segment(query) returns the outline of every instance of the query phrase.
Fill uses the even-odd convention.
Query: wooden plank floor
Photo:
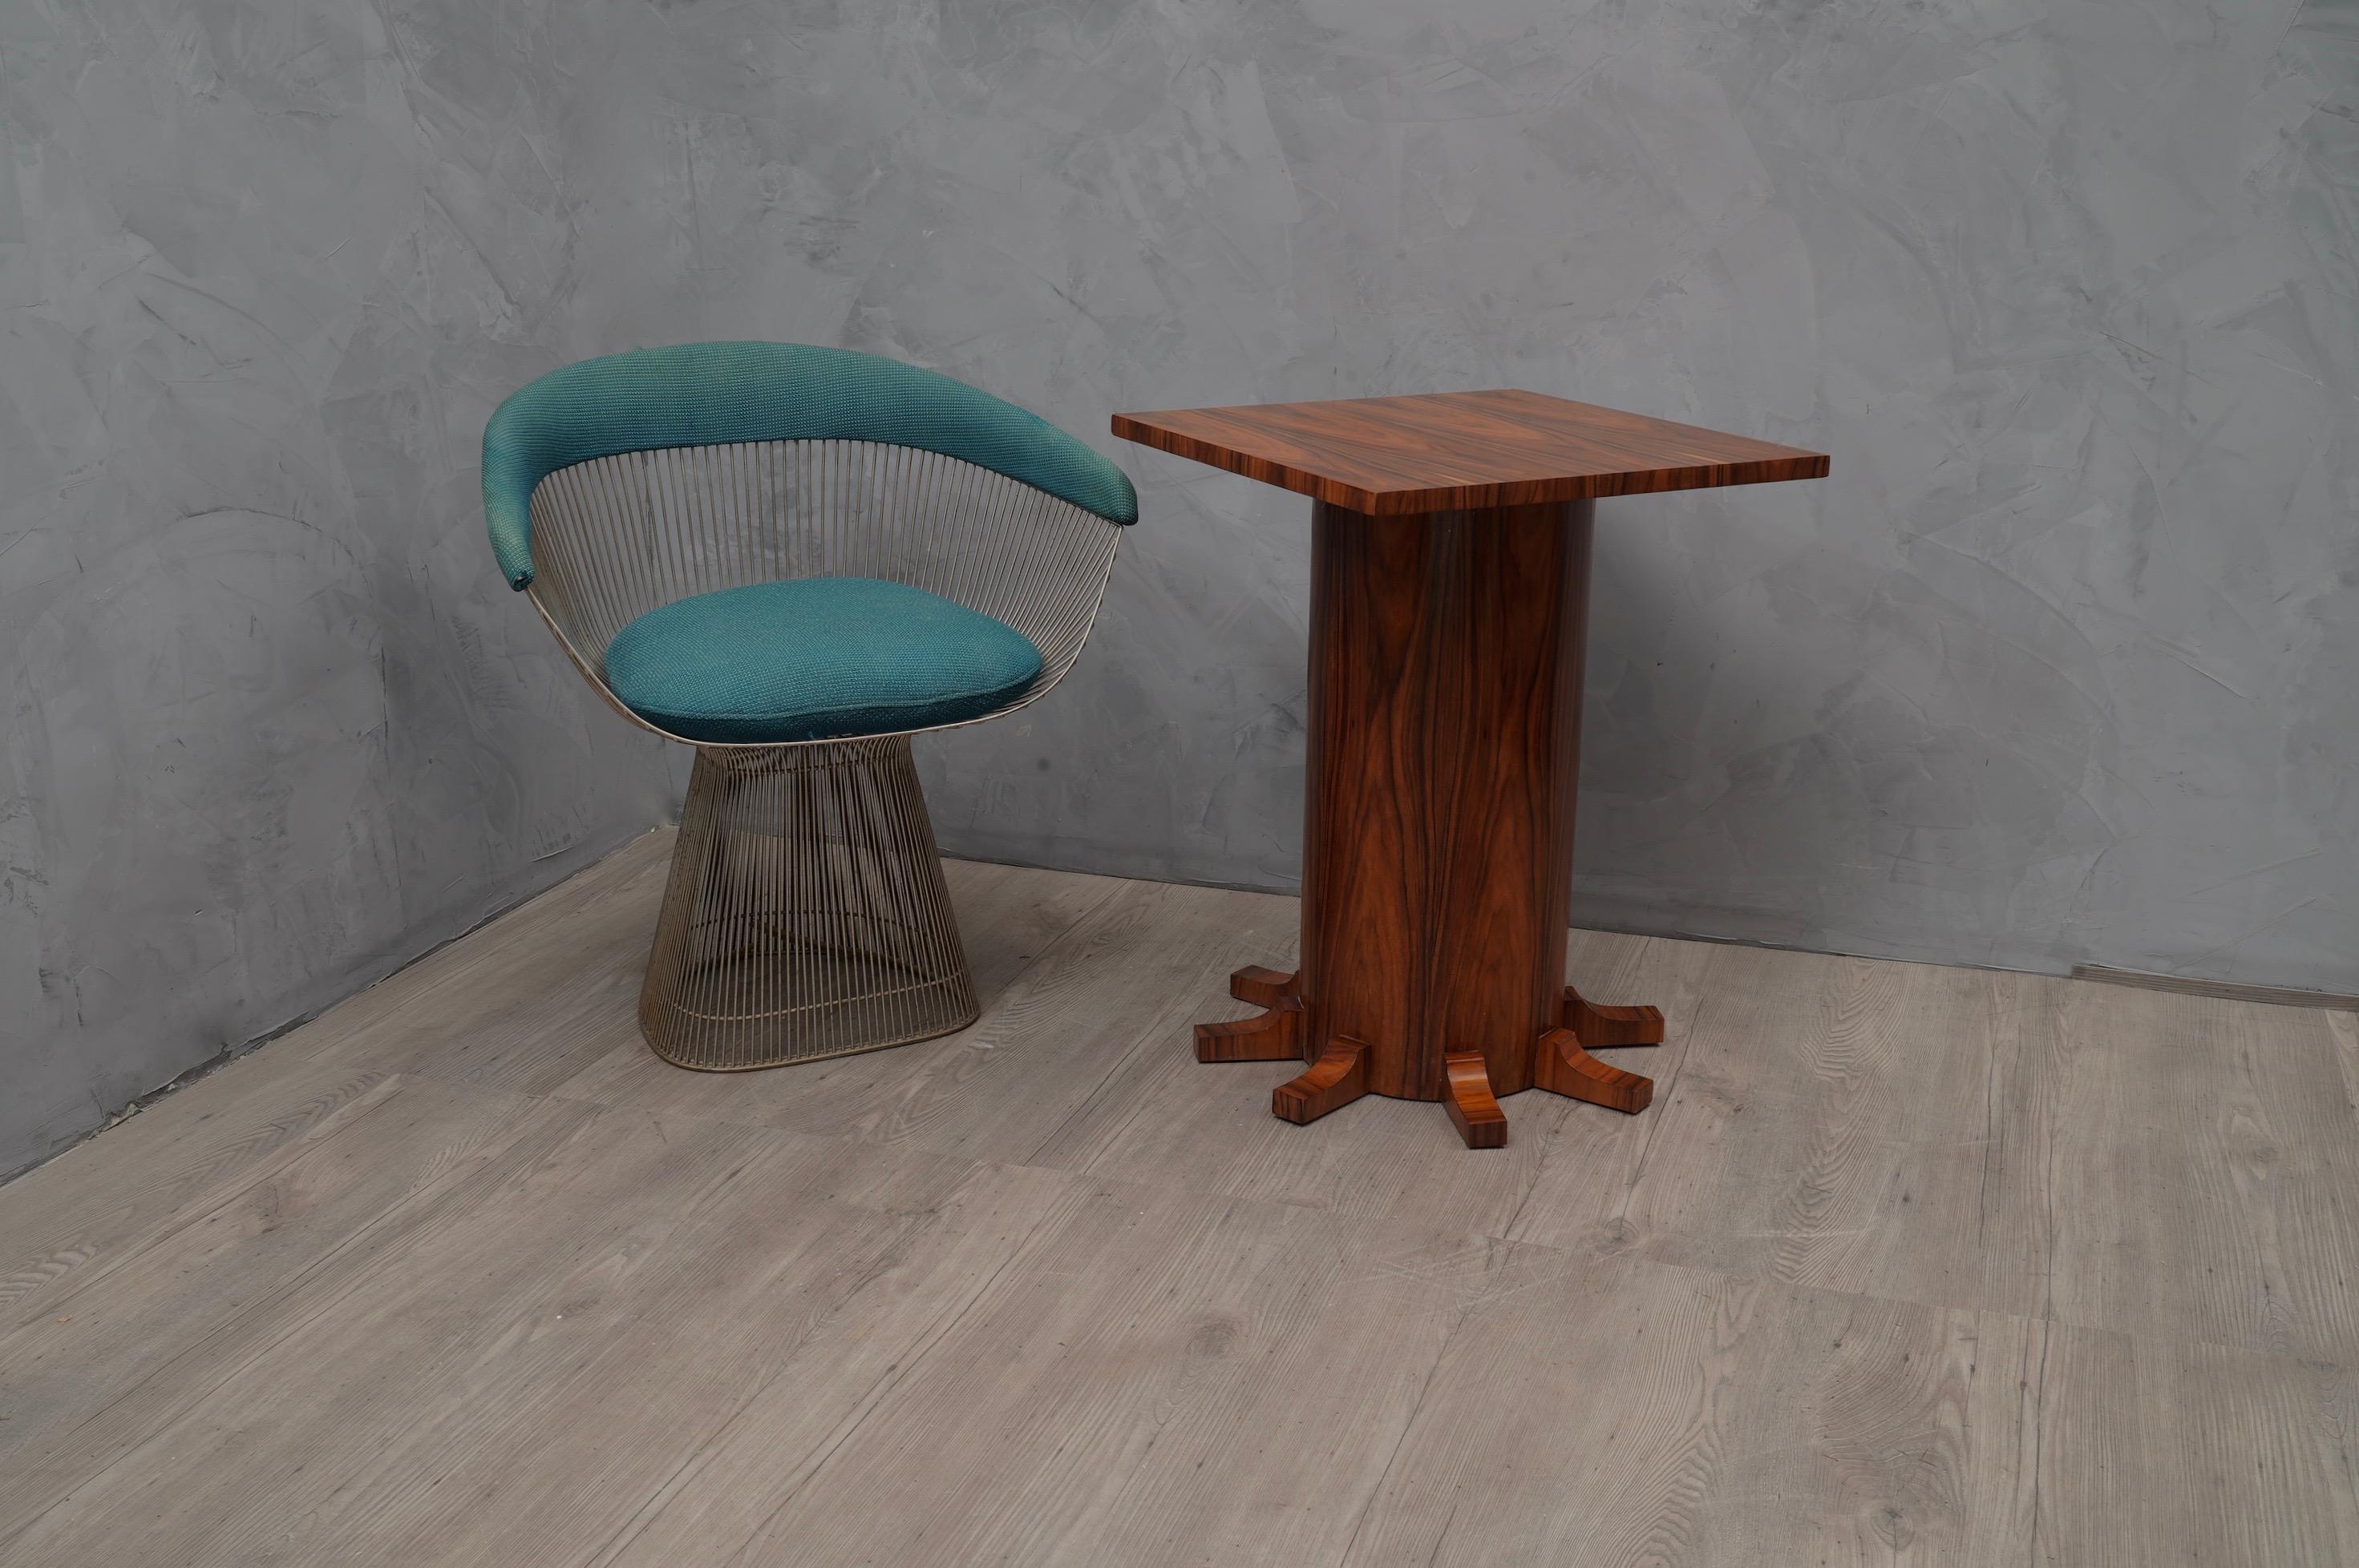
[[[951,871],[987,1012],[958,1037],[764,1075],[700,1076],[663,1065],[638,1043],[631,1008],[669,843],[660,834],[0,1190],[0,1562],[11,1564],[1285,1564],[2353,1563],[2359,1549],[2359,1017],[2012,975],[1576,933],[1571,974],[1596,998],[1663,1004],[1669,1043],[1609,1057],[1658,1075],[1656,1106],[1636,1119],[1535,1094],[1511,1099],[1506,1152],[1463,1151],[1436,1107],[1367,1098],[1306,1130],[1267,1115],[1282,1065],[1195,1065],[1185,1025],[1234,1012],[1223,979],[1236,964],[1288,959],[1297,912],[1289,899],[962,863]]]

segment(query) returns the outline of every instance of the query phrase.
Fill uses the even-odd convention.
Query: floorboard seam
[[[1667,1112],[1691,1051],[1692,1038],[1710,1003],[1700,995],[1693,1018],[1680,1039],[1676,1060],[1660,1086],[1661,1109],[1655,1109],[1641,1139],[1639,1152],[1614,1217],[1617,1232],[1626,1234],[1628,1206],[1644,1176],[1647,1158],[1651,1152],[1657,1126]],[[1518,1245],[1536,1245],[1519,1240],[1511,1234],[1537,1191],[1549,1161],[1546,1154],[1534,1169],[1533,1178],[1519,1199],[1515,1211],[1501,1228],[1499,1239],[1516,1240]],[[1711,973],[1708,962],[1704,973]]]
[[[403,1194],[264,1296],[231,1310],[206,1336],[81,1417],[56,1438],[60,1444],[173,1367],[200,1353],[214,1338],[245,1318],[286,1298],[336,1260],[353,1251],[396,1216],[437,1193],[463,1172],[463,1162],[438,1173],[422,1185]],[[107,1475],[164,1433],[181,1413],[200,1406],[323,1314],[342,1303],[367,1283],[371,1270],[364,1266],[344,1290],[294,1321],[183,1402],[180,1411],[148,1428],[114,1457],[65,1489],[0,1543],[4,1549],[39,1526],[40,1522],[82,1489]],[[555,1152],[552,1147],[533,1162],[537,1166]],[[399,1085],[402,1074],[386,1080]]]
[[[72,1302],[92,1285],[103,1282],[144,1249],[169,1238],[193,1220],[309,1152],[335,1140],[389,1095],[403,1075],[390,1073],[369,1083],[362,1092],[342,1102],[306,1130],[266,1151],[234,1174],[219,1177],[171,1207],[149,1227],[120,1241],[114,1256],[98,1266],[98,1271],[76,1281],[60,1294],[54,1305]],[[46,1282],[0,1299],[0,1305],[12,1311],[38,1295]]]
[[[1158,1040],[1169,1040],[1175,1049],[1185,1049],[1189,1019],[1199,1005],[1192,991],[1156,1014],[1139,1032],[1116,1061],[1107,1068],[1087,1096],[1028,1152],[1022,1162],[1032,1166],[1039,1153],[1052,1147],[1092,1108],[1099,1094],[1120,1076],[1124,1068],[1155,1046]],[[1108,1148],[1144,1109],[1143,1098],[1135,1098],[1107,1131]],[[1093,1167],[1108,1151],[1103,1147],[1074,1170],[1079,1173],[1096,1174]],[[1223,957],[1208,965],[1204,973],[1215,974],[1230,960]],[[1066,1169],[1043,1162],[1038,1168]],[[1170,1021],[1176,1016],[1183,1022],[1175,1024]]]
[[[857,1411],[814,1451],[802,1476],[723,1561],[734,1565],[747,1549],[817,1479],[822,1470],[896,1390],[908,1382],[1015,1265],[1026,1258],[1045,1228],[1063,1213],[1064,1205],[1053,1206],[1028,1229],[978,1289],[958,1304],[940,1324],[940,1331],[921,1340],[909,1355],[899,1358],[871,1386]],[[613,1561],[602,1556],[600,1564]]]
[[[1694,1014],[1681,1040],[1679,1056],[1661,1086],[1661,1109],[1657,1110],[1645,1133],[1632,1174],[1615,1215],[1617,1228],[1626,1231],[1628,1206],[1646,1173],[1647,1166],[1662,1118],[1667,1115],[1692,1052],[1694,1037],[1712,1005],[1712,999],[1704,993],[1705,982],[1713,971],[1714,964],[1709,959],[1696,979],[1697,999]]]
[[[1403,1421],[1392,1451],[1372,1484],[1353,1521],[1353,1530],[1335,1563],[1335,1568],[1346,1568],[1365,1523],[1379,1500],[1433,1388],[1434,1381],[1452,1345],[1489,1292],[1487,1288],[1472,1302],[1461,1306],[1440,1340]],[[1526,1245],[1484,1238],[1497,1245],[1515,1247]]]
[[[1954,1313],[2021,1324],[2038,1331],[2043,1338],[2056,1331],[2111,1336],[2131,1346],[2179,1351],[2204,1351],[2316,1369],[2339,1371],[2347,1365],[2359,1365],[2359,1358],[2326,1357],[2292,1349],[2278,1349],[2036,1314],[1999,1306],[1922,1299],[1786,1280],[1768,1273],[1732,1271],[1655,1256],[1643,1249],[1621,1254],[1592,1254],[1549,1243],[1516,1239],[1508,1245],[1553,1252],[1582,1262],[1600,1263],[1615,1255],[1649,1267],[1714,1281],[1757,1284],[1797,1293],[1934,1313]]]
[[[602,1568],[614,1560],[614,1554],[639,1538],[660,1514],[664,1503],[678,1491],[679,1482],[723,1443],[745,1414],[785,1372],[783,1363],[762,1379],[648,1493],[637,1510],[588,1556],[580,1560],[591,1568]],[[890,1262],[880,1262],[829,1313],[830,1317],[850,1307],[866,1287],[890,1272]],[[1020,1254],[1038,1227],[1053,1216],[1053,1209],[1016,1240],[1008,1263]],[[987,1290],[1004,1270],[1005,1263],[979,1289]],[[901,1368],[897,1359],[879,1379],[879,1383]],[[897,1250],[887,1256],[896,1262],[906,1254]],[[748,1542],[763,1527],[758,1526],[745,1539]],[[733,1551],[742,1551],[745,1541],[740,1541]]]

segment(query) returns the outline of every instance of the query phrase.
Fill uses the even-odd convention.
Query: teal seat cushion
[[[1004,622],[924,590],[875,579],[828,578],[770,582],[709,592],[673,602],[637,617],[616,635],[604,655],[608,687],[630,709],[666,730],[690,740],[720,743],[770,743],[887,733],[959,722],[986,715],[1018,698],[1043,671],[1040,654],[1030,640]]]

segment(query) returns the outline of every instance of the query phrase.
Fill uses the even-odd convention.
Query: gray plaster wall
[[[573,351],[563,198],[525,146],[554,135],[516,98],[505,166],[481,157],[480,128],[422,76],[439,24],[346,4],[78,4],[0,0],[0,1173],[41,1156],[179,1073],[332,1002],[659,820],[673,787],[658,749],[579,699],[578,680],[491,565],[475,488],[481,428],[500,395]],[[454,25],[440,48],[471,48]]]
[[[176,1072],[330,1001],[660,819],[680,772],[584,693],[489,565],[474,494],[480,425],[505,391],[563,360],[642,343],[740,335],[842,343],[929,363],[1033,407],[1118,455],[1143,492],[1095,644],[1057,697],[925,749],[940,838],[958,852],[1118,872],[1287,887],[1299,859],[1308,503],[1110,440],[1109,410],[1513,384],[1832,450],[1831,480],[1602,505],[1575,918],[1593,924],[2046,970],[2083,962],[2359,991],[2359,8],[2269,0],[1567,4],[1560,0],[496,3],[486,0],[6,0],[0,9],[0,1170],[38,1155]]]

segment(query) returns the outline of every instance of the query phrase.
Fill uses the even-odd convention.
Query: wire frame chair
[[[1114,500],[1068,482],[1096,508],[957,454],[895,440],[788,437],[636,448],[550,467],[528,486],[529,558],[504,546],[503,558],[581,674],[630,722],[698,748],[638,1009],[643,1033],[658,1054],[685,1067],[725,1071],[773,1066],[905,1044],[960,1030],[980,1008],[910,752],[911,730],[781,743],[719,744],[674,734],[624,705],[606,682],[605,654],[615,635],[639,615],[693,594],[789,579],[859,576],[919,588],[1003,622],[1028,638],[1042,656],[1039,676],[999,708],[959,723],[982,722],[1035,701],[1061,680],[1085,644],[1106,587],[1131,492],[1114,471]],[[492,434],[486,433],[486,509],[493,492]],[[748,421],[757,427],[809,423],[771,415]],[[996,401],[934,376],[968,398]]]

